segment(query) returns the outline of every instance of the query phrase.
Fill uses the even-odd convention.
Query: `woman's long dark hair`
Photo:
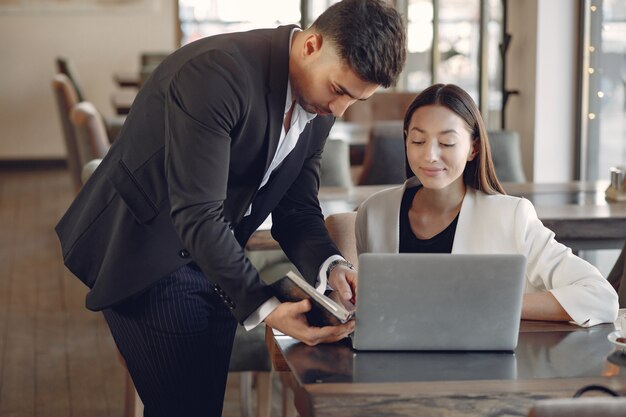
[[[472,135],[472,140],[478,140],[479,150],[475,158],[467,163],[463,176],[465,184],[483,192],[487,194],[506,194],[497,178],[493,162],[488,138],[482,117],[475,103],[469,94],[461,88],[452,84],[436,84],[422,91],[409,106],[406,112],[404,120],[404,132],[406,171],[407,179],[416,175],[411,169],[406,156],[406,143],[409,126],[412,116],[418,108],[429,105],[439,105],[447,108],[463,119]]]

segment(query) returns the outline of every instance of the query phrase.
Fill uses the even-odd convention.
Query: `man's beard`
[[[324,111],[304,98],[300,86],[299,82],[294,79],[295,78],[290,78],[291,85],[292,95],[299,106],[303,108],[306,112],[314,114],[323,113]]]

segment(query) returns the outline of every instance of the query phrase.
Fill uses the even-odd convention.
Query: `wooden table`
[[[348,341],[313,347],[306,346],[287,336],[276,335],[267,327],[266,342],[276,370],[281,372],[293,390],[296,408],[302,417],[351,416],[515,416],[526,416],[534,401],[547,398],[570,398],[577,389],[589,384],[600,384],[626,394],[626,354],[615,348],[607,339],[607,335],[615,329],[611,323],[586,329],[567,324],[522,321],[518,346],[514,353],[500,352],[359,352],[352,350]]]
[[[120,71],[113,74],[113,78],[116,83],[121,87],[130,87],[139,88],[141,83],[141,79],[140,74],[136,71]]]
[[[111,99],[112,106],[115,110],[117,115],[127,115],[129,112],[135,98],[137,94],[137,91],[133,89],[123,89],[125,90],[118,91],[112,94]]]
[[[557,239],[574,250],[595,249],[620,249],[626,239],[626,202],[610,203],[605,200],[604,192],[609,182],[600,181],[598,182],[576,182],[553,184],[515,183],[504,183],[504,188],[509,194],[528,198],[535,206],[539,217],[546,226],[555,232]],[[375,186],[357,186],[349,188],[321,188],[319,195],[320,205],[325,216],[340,212],[354,211],[371,194],[392,185]],[[255,233],[248,243],[247,248],[251,250],[276,249],[279,245],[272,239],[266,223],[265,227]]]
[[[607,202],[604,193],[609,184],[608,180],[595,182],[576,182],[552,184],[516,183],[503,183],[504,187],[509,194],[524,197],[533,202],[539,217],[546,227],[555,232],[556,239],[574,250],[597,249],[621,249],[626,239],[626,202]]]

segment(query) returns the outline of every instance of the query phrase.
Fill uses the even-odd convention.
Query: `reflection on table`
[[[290,372],[298,410],[302,416],[335,415],[339,416],[376,415],[412,416],[417,415],[455,415],[472,416],[497,415],[525,415],[535,400],[553,397],[570,397],[579,388],[588,384],[603,384],[623,393],[626,392],[626,354],[616,349],[607,339],[607,335],[615,329],[611,323],[586,329],[567,324],[522,321],[518,346],[514,352],[358,352],[353,350],[348,340],[339,343],[309,347],[290,338],[268,331],[266,340],[278,371]]]

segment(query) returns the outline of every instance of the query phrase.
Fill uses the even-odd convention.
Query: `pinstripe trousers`
[[[221,417],[222,408],[230,356],[237,323],[230,311],[214,291],[214,287],[194,263],[184,266],[158,282],[139,296],[104,311],[104,315],[117,345],[125,361],[139,395],[145,405],[144,417]]]

